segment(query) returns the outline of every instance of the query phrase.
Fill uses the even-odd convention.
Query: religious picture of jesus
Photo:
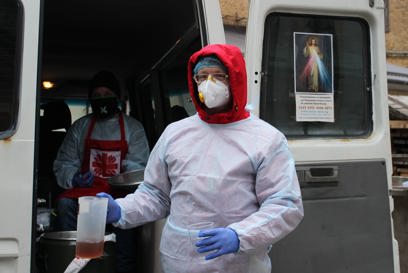
[[[295,32],[294,35],[294,52],[295,92],[308,92],[317,93],[315,92],[329,93],[333,93],[333,74],[332,41],[332,34],[307,33]]]

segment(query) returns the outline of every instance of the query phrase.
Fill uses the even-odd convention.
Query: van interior
[[[174,1],[166,0],[92,0],[82,1],[63,0],[59,1],[42,1],[42,25],[40,41],[38,110],[36,147],[37,167],[36,195],[37,201],[37,225],[33,229],[37,237],[46,232],[53,232],[52,220],[44,223],[38,213],[46,209],[52,211],[55,207],[55,200],[62,189],[58,187],[52,169],[53,162],[66,132],[75,120],[91,112],[88,100],[88,82],[94,74],[101,70],[110,70],[118,77],[121,87],[123,104],[122,109],[143,124],[151,149],[167,124],[182,117],[172,114],[175,109],[182,110],[189,115],[196,113],[193,104],[189,97],[187,82],[187,62],[192,53],[202,47],[204,43],[199,24],[199,1],[187,0],[179,0],[176,7]],[[43,273],[44,269],[37,265],[38,272]]]

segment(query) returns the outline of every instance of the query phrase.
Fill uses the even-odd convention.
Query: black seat
[[[189,116],[187,112],[184,107],[177,105],[175,105],[170,108],[170,121],[173,122],[183,119]]]
[[[55,198],[62,190],[57,183],[53,171],[53,163],[60,147],[68,130],[71,125],[71,113],[67,104],[63,101],[53,101],[47,103],[42,106],[43,114],[40,119],[39,159],[38,174],[38,197],[47,200],[49,206],[54,207]]]

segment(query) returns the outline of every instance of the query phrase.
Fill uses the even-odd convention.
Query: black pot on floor
[[[67,267],[75,257],[76,241],[76,231],[64,231],[62,232],[52,232],[44,233],[40,238],[38,244],[38,261],[40,264],[40,273],[63,273]],[[109,273],[114,272],[114,248],[114,242],[105,242],[104,247],[104,253],[102,257],[90,260],[86,266],[79,272],[83,273]]]

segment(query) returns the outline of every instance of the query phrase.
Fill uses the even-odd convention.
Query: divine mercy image
[[[332,34],[310,33],[294,32],[294,59],[295,91],[298,92],[310,92],[333,93],[333,59]]]

